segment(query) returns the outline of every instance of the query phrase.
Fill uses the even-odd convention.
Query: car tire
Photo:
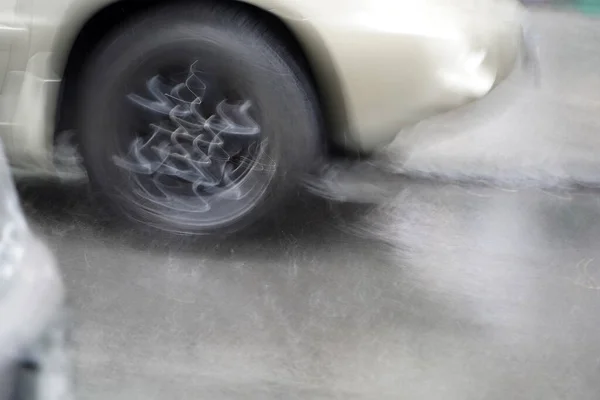
[[[253,13],[234,6],[188,4],[155,9],[126,24],[103,41],[86,65],[79,98],[78,127],[79,143],[92,188],[116,213],[151,227],[178,233],[205,234],[224,234],[231,233],[259,221],[285,203],[287,197],[297,192],[302,177],[320,164],[323,147],[322,125],[317,97],[309,77],[286,47]]]

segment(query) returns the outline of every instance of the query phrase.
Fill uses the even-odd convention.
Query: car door
[[[25,44],[28,36],[27,19],[28,12],[25,12],[32,0],[0,0],[0,96],[4,91],[4,84],[6,80],[6,75],[9,69],[11,50],[18,44]],[[0,109],[0,116],[2,114]]]
[[[9,137],[12,130],[12,121],[17,105],[17,96],[23,80],[23,74],[24,66],[22,62],[17,66],[12,59],[15,52],[28,52],[29,34],[28,29],[30,12],[29,11],[32,0],[0,0],[0,139],[10,142]]]

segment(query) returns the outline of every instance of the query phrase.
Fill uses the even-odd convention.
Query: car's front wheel
[[[268,28],[250,15],[230,7],[189,5],[156,9],[136,21],[131,22],[105,40],[88,63],[81,87],[78,121],[79,141],[92,186],[118,212],[150,226],[176,232],[203,234],[231,232],[255,222],[278,205],[297,185],[299,177],[315,165],[321,152],[321,126],[316,96],[309,79],[282,42],[272,35]]]

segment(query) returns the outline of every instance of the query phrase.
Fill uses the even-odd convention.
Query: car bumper
[[[344,25],[345,18],[342,14],[335,25],[323,31],[323,36],[333,58],[344,99],[346,127],[335,140],[346,149],[370,152],[390,143],[402,129],[424,119],[462,106],[484,97],[517,69],[518,61],[527,45],[522,28],[526,10],[514,0],[478,0],[478,9],[468,9],[454,5],[467,2],[423,2],[414,9],[406,9],[406,3],[380,0],[381,8],[368,4],[362,9],[350,10],[353,19]],[[353,37],[352,46],[348,46],[348,37]]]

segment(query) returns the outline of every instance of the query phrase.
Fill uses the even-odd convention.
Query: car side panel
[[[55,174],[52,153],[56,110],[62,71],[60,61],[66,61],[71,46],[80,29],[93,14],[113,1],[110,0],[18,0],[17,5],[21,10],[18,16],[27,33],[11,50],[9,67],[2,95],[7,99],[11,107],[10,111],[0,122],[2,137],[4,141],[7,155],[16,173],[30,175]]]

